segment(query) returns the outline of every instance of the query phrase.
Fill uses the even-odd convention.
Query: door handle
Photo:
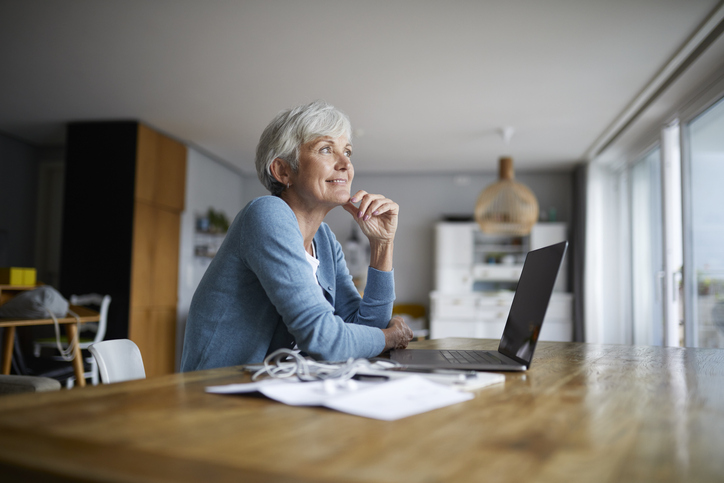
[[[656,300],[659,301],[664,300],[663,295],[662,297],[663,288],[663,284],[665,279],[666,273],[663,271],[658,271],[656,274]]]
[[[672,273],[672,296],[673,302],[677,302],[678,298],[679,285],[682,278],[682,273],[681,269],[680,269]]]

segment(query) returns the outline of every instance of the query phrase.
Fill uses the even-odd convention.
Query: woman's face
[[[318,138],[300,146],[298,171],[292,176],[293,191],[308,205],[338,206],[349,201],[351,186],[354,175],[354,171],[351,161],[352,148],[347,136],[343,135],[336,139],[326,136]]]

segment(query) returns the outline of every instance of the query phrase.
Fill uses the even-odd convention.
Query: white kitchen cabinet
[[[553,244],[567,239],[567,223],[536,223],[528,237],[483,234],[475,222],[439,222],[435,228],[435,291],[454,293],[468,291],[476,291],[475,282],[488,284],[495,289],[514,289],[519,278],[527,252]],[[554,291],[565,292],[567,287],[567,254],[559,272]],[[497,282],[499,286],[490,285]]]
[[[460,267],[469,268],[473,263],[473,224],[469,223],[439,223],[436,228],[436,238],[435,242],[438,249],[436,253],[436,264],[443,267],[456,268]]]
[[[502,334],[514,296],[513,292],[456,294],[433,292],[431,296],[431,338],[458,337],[470,337],[499,339]],[[572,341],[573,297],[571,293],[554,292],[548,306],[539,340],[558,341]]]
[[[430,329],[432,338],[455,337],[467,337],[499,339],[502,334],[527,251],[542,247],[565,240],[567,235],[566,223],[540,223],[535,225],[529,237],[492,236],[482,233],[475,222],[442,222],[437,224],[435,231],[435,288],[430,297]],[[564,259],[544,321],[539,340],[572,341],[573,295],[565,292],[567,280],[567,266]]]
[[[481,284],[498,284],[493,288],[513,288],[519,277],[525,255],[529,248],[529,237],[491,236],[481,232],[475,222],[443,222],[435,226],[435,257],[434,274],[436,290],[450,293],[471,292],[479,288]]]
[[[531,250],[542,248],[568,239],[567,228],[567,224],[562,222],[548,222],[546,223],[538,223],[534,225],[530,235],[530,242]],[[565,292],[567,288],[568,262],[569,254],[565,254],[554,287],[554,292]]]
[[[473,280],[490,280],[497,281],[516,282],[519,280],[522,269],[522,265],[510,264],[512,265],[483,264],[478,264],[473,266],[472,273]]]

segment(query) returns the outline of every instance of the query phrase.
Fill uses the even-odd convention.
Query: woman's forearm
[[[374,268],[380,271],[391,271],[393,268],[393,254],[394,242],[391,241],[383,243],[379,242],[370,242],[370,267]]]
[[[391,271],[393,267],[393,243],[397,226],[399,207],[396,203],[382,195],[368,193],[364,190],[360,190],[351,197],[349,202],[343,205],[345,210],[352,215],[364,234],[370,242],[370,267],[380,271]],[[355,202],[359,202],[359,207],[354,206]]]

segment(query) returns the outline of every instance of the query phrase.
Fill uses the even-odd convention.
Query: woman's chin
[[[341,189],[339,193],[335,193],[334,199],[336,203],[336,204],[341,205],[346,204],[349,200],[351,196],[350,191],[346,191],[342,192]]]

